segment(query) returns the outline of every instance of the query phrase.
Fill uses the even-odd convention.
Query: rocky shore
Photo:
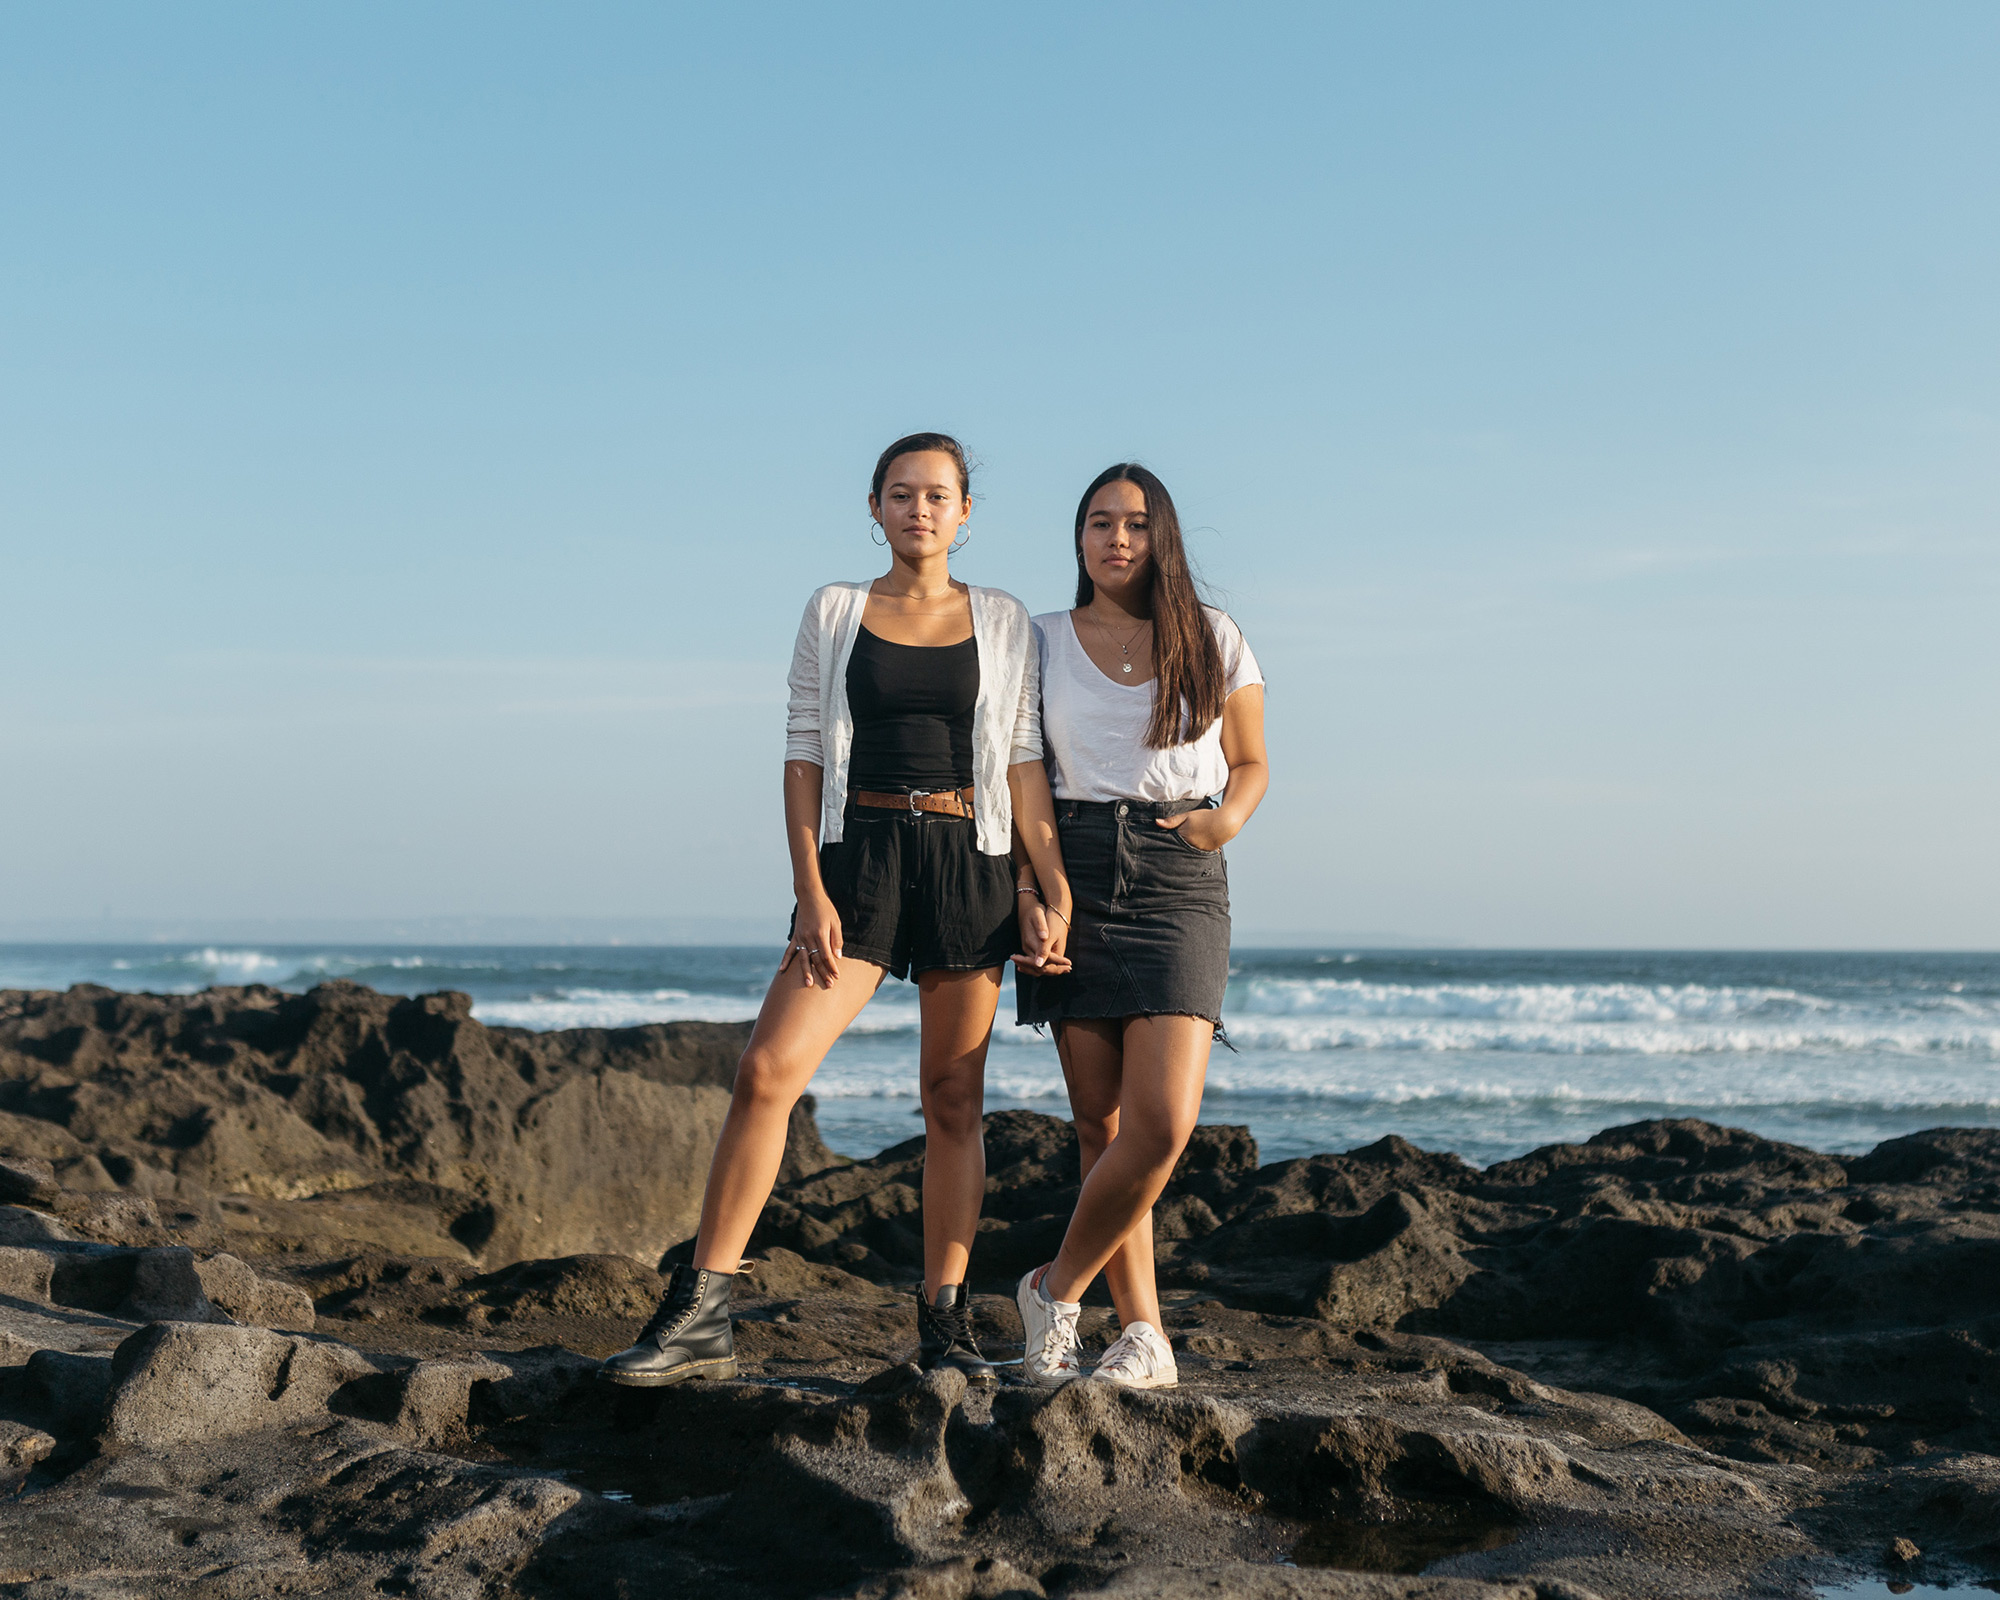
[[[977,1600],[1067,1596],[1458,1597],[1801,1596],[1852,1579],[1977,1583],[2000,1573],[2000,1131],[1939,1129],[1838,1158],[1698,1122],[1643,1122],[1482,1170],[1399,1141],[1263,1166],[1246,1129],[1203,1127],[1156,1215],[1166,1317],[1183,1378],[1176,1391],[977,1392],[912,1367],[920,1140],[853,1163],[828,1153],[803,1108],[740,1295],[742,1379],[631,1393],[594,1382],[591,1359],[627,1343],[688,1235],[742,1028],[698,1024],[546,1034],[481,1026],[459,994],[400,999],[336,983],[297,997],[255,987],[163,998],[86,988],[0,997],[0,1595],[829,1596]],[[987,1117],[989,1197],[974,1265],[975,1319],[992,1355],[1017,1356],[1011,1280],[1052,1253],[1077,1188],[1074,1140],[1057,1120],[1012,1110]],[[1116,1332],[1100,1305],[1084,1314],[1089,1343]]]

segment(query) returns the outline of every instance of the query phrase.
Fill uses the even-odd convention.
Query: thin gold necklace
[[[870,591],[874,598],[886,600],[894,599],[907,604],[919,604],[935,608],[941,603],[947,605],[956,601],[959,596],[957,589],[949,586],[940,594],[935,596],[917,596],[892,589],[878,592],[871,582]],[[876,583],[884,581],[879,578]]]
[[[1129,655],[1129,643],[1136,642],[1142,632],[1151,625],[1150,619],[1141,619],[1127,642],[1121,642],[1104,621],[1095,613],[1094,608],[1087,608],[1087,613],[1109,640],[1118,646],[1124,659],[1121,663],[1121,672],[1129,676],[1135,669]]]

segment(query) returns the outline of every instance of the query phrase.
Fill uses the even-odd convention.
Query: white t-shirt
[[[1163,750],[1148,748],[1143,739],[1153,711],[1154,683],[1128,684],[1113,681],[1085,654],[1069,611],[1057,611],[1032,618],[1041,659],[1042,729],[1052,792],[1058,800],[1100,801],[1122,799],[1169,802],[1204,799],[1221,792],[1229,781],[1219,718],[1196,740]],[[1244,687],[1265,682],[1239,627],[1221,610],[1203,607],[1217,638],[1226,680],[1225,697]]]

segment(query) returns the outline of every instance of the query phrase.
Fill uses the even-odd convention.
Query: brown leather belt
[[[853,797],[855,804],[865,807],[906,811],[911,813],[926,812],[962,818],[974,817],[974,789],[969,786],[962,790],[916,791],[905,794],[856,792]]]

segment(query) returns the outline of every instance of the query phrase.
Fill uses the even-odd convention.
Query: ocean
[[[2000,955],[1580,951],[1244,949],[1234,953],[1224,1021],[1232,1048],[1214,1051],[1202,1120],[1250,1125],[1266,1160],[1352,1148],[1391,1133],[1482,1165],[1646,1117],[1700,1117],[1823,1150],[1855,1153],[1898,1134],[1939,1125],[2000,1125]],[[295,991],[336,976],[404,995],[444,988],[468,991],[481,1021],[538,1030],[686,1019],[752,1018],[778,955],[776,948],[588,946],[241,946],[0,944],[0,988],[59,988],[83,981],[129,990],[186,993],[214,984],[264,983]],[[812,1085],[826,1139],[837,1151],[861,1158],[922,1131],[916,1107],[917,1003],[912,986],[889,982],[831,1054]],[[1050,1041],[1014,1025],[1010,982],[987,1066],[987,1105],[1067,1114],[1059,1065]]]

